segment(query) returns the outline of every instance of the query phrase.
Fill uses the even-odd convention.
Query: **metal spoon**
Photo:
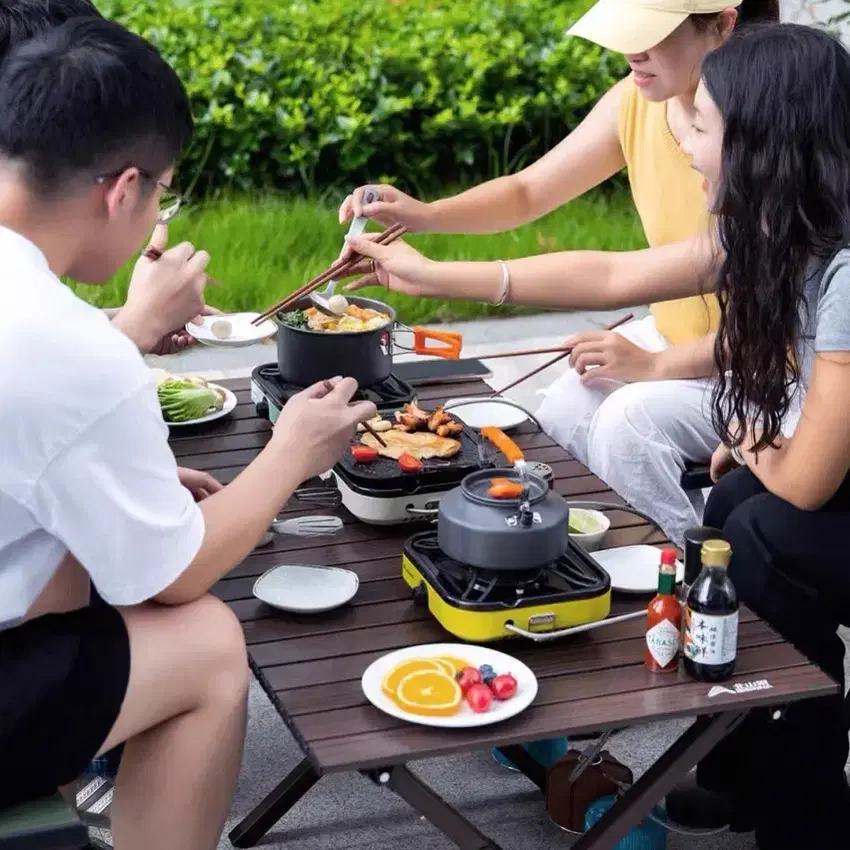
[[[332,317],[337,317],[344,314],[331,310],[329,302],[335,294],[338,281],[331,280],[322,292],[314,292],[310,294],[310,301],[320,312]],[[366,216],[359,216],[353,220],[348,232],[348,238],[358,238],[364,232],[369,220]],[[373,187],[368,187],[364,190],[363,201],[366,205],[376,202],[380,197],[379,191]]]

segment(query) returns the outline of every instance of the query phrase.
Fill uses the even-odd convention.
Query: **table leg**
[[[423,815],[462,850],[502,850],[497,844],[478,831],[467,819],[414,775],[405,765],[396,765],[385,769],[360,771],[366,776],[377,783],[390,789]]]
[[[722,714],[700,717],[605,814],[584,836],[572,846],[572,850],[611,850],[635,826],[640,823],[658,802],[704,757],[743,720],[747,712],[727,712]]]
[[[525,748],[519,745],[507,745],[496,748],[501,755],[510,760],[519,770],[523,774],[545,794],[547,770],[536,759],[531,756]]]
[[[230,842],[237,848],[253,848],[276,823],[284,817],[289,811],[318,781],[320,777],[306,757],[291,771],[267,797],[229,833]]]

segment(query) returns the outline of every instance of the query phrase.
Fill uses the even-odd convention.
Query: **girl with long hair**
[[[705,523],[721,528],[733,551],[730,574],[742,600],[839,683],[842,693],[789,705],[778,722],[756,712],[700,767],[700,783],[735,793],[740,817],[754,827],[761,850],[840,850],[850,842],[850,800],[844,770],[848,755],[847,712],[844,696],[844,647],[836,629],[850,623],[850,554],[844,540],[850,521],[850,218],[850,56],[836,39],[810,27],[785,24],[744,29],[704,60],[693,123],[682,146],[705,184],[708,207],[716,218],[711,233],[681,243],[631,253],[565,252],[508,262],[510,301],[566,309],[601,309],[696,295],[712,287],[721,309],[716,341],[700,343],[702,361],[714,365],[717,378],[711,406],[719,443],[711,465],[716,482],[706,506]],[[351,247],[375,261],[375,272],[353,286],[379,281],[392,289],[425,296],[492,299],[502,286],[502,270],[498,263],[435,263],[402,243],[382,247],[362,238]],[[800,420],[789,427],[788,416],[795,402],[800,405]]]

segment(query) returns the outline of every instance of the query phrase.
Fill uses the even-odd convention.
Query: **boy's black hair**
[[[147,177],[157,177],[179,158],[191,138],[193,123],[188,97],[178,77],[150,43],[116,23],[99,18],[76,18],[12,49],[0,69],[0,155],[23,168],[26,181],[38,195],[52,194],[80,180],[92,182],[134,165]]]
[[[10,50],[22,42],[39,35],[75,17],[102,17],[95,5],[89,0],[2,0],[0,7],[0,63],[4,59]]]

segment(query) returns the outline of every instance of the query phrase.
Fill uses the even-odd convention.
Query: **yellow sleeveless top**
[[[667,122],[665,103],[652,103],[643,98],[630,77],[624,91],[619,116],[619,136],[627,167],[632,194],[649,246],[655,246],[680,241],[707,231],[709,222],[701,176],[691,168],[689,157],[682,151]],[[672,345],[696,340],[717,328],[719,321],[719,307],[715,296],[707,295],[654,304],[650,308],[659,331]]]

